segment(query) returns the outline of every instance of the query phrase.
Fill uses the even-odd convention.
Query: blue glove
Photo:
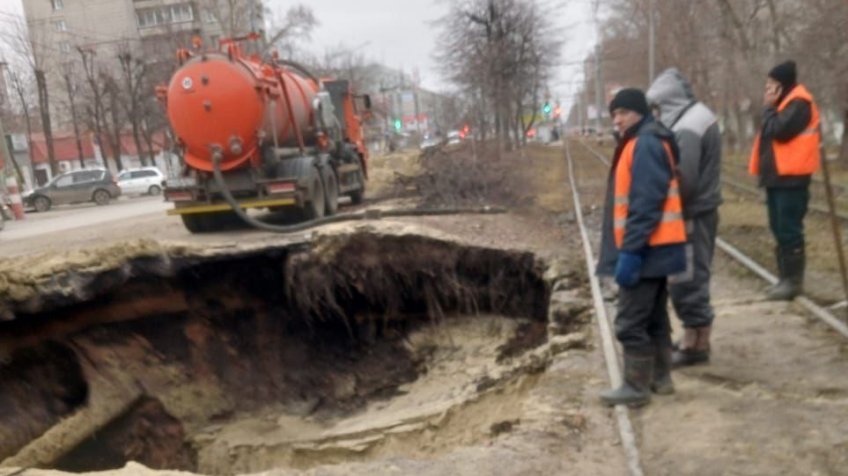
[[[625,288],[629,288],[634,286],[639,282],[642,264],[642,258],[641,254],[623,251],[619,255],[615,271],[615,279],[618,285]]]

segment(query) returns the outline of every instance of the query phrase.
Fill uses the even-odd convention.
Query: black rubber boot
[[[777,265],[778,271],[778,283],[772,285],[766,290],[767,294],[770,294],[776,289],[784,282],[786,278],[786,274],[784,265],[783,254],[780,247],[776,246],[774,250],[775,257],[775,261]]]
[[[672,348],[670,342],[670,338],[666,338],[654,339],[655,350],[654,371],[653,380],[651,386],[651,390],[655,393],[661,395],[669,395],[675,392],[674,386],[671,374],[672,362]]]
[[[650,386],[653,380],[653,372],[655,356],[652,354],[637,354],[625,352],[624,357],[624,372],[622,385],[617,388],[601,392],[600,398],[605,405],[612,406],[621,404],[635,407],[644,405],[650,402],[651,396]]]
[[[773,288],[769,290],[767,299],[775,301],[785,301],[793,299],[802,293],[805,268],[805,256],[804,247],[786,250],[782,254],[782,274],[780,282]]]
[[[671,361],[672,368],[676,368],[708,363],[710,356],[710,340],[711,326],[696,328],[684,328],[684,335],[676,349],[672,352]]]

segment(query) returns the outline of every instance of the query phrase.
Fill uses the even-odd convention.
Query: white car
[[[164,174],[155,167],[143,167],[143,168],[123,170],[117,177],[117,183],[121,190],[122,194],[129,195],[141,195],[145,194],[152,195],[159,195],[162,191],[165,178]]]

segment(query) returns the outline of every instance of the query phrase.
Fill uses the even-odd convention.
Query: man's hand
[[[642,258],[640,254],[628,252],[620,252],[615,271],[615,280],[619,286],[626,288],[634,287],[639,281],[641,273],[642,263]]]
[[[782,93],[782,89],[780,86],[772,87],[767,86],[764,93],[763,100],[763,105],[767,107],[775,107]]]

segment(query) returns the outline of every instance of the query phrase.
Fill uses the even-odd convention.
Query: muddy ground
[[[406,218],[336,225],[286,237],[246,230],[203,236],[188,236],[177,219],[153,216],[113,224],[108,231],[75,230],[62,237],[68,251],[51,250],[47,238],[12,245],[14,258],[0,262],[0,296],[6,304],[5,319],[38,314],[36,337],[24,326],[14,327],[21,335],[3,341],[3,347],[30,350],[6,354],[0,377],[13,395],[35,395],[27,400],[2,400],[4,409],[27,403],[0,419],[2,474],[42,458],[42,467],[75,471],[114,468],[103,475],[203,474],[336,475],[361,474],[488,475],[627,474],[613,413],[597,403],[597,393],[606,386],[606,372],[588,299],[580,243],[571,208],[566,165],[562,148],[535,146],[497,160],[493,153],[451,149],[420,158],[414,151],[374,159],[367,206],[377,207],[498,206],[509,209],[501,215]],[[646,475],[848,474],[848,434],[845,344],[790,305],[762,303],[759,282],[720,256],[713,288],[718,316],[712,365],[675,373],[678,392],[632,413]],[[605,171],[586,153],[575,155],[587,220],[596,238]],[[59,474],[45,469],[27,469],[25,475]],[[63,326],[48,325],[57,316],[71,317]],[[170,313],[148,320],[152,311],[165,307]],[[97,300],[97,304],[72,304],[80,298]],[[732,199],[726,224],[734,225]],[[308,283],[307,292],[297,292],[296,283]],[[76,440],[71,452],[56,449]]]

